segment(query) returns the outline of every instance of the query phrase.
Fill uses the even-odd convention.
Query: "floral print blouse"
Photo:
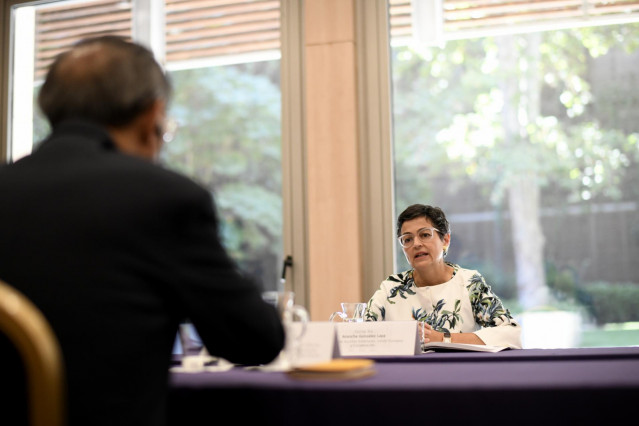
[[[425,321],[438,331],[474,333],[487,345],[502,346],[513,348],[521,348],[521,328],[491,289],[478,271],[465,269],[455,264],[447,263],[454,268],[453,277],[447,282],[435,286],[417,287],[414,282],[412,270],[390,276],[381,283],[380,287],[368,302],[365,317],[366,321],[405,321],[410,320]]]

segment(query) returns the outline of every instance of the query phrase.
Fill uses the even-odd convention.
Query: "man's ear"
[[[136,124],[138,135],[140,154],[147,158],[152,159],[156,158],[159,153],[162,146],[162,136],[163,130],[162,125],[165,114],[165,102],[161,100],[156,100],[144,111],[140,114],[136,120]]]
[[[162,136],[162,126],[164,114],[164,102],[160,100],[156,100],[145,110],[140,114],[136,120],[137,122],[137,130],[139,134],[140,141],[144,143],[152,143],[154,139]]]
[[[108,128],[110,134],[119,150],[127,154],[145,158],[152,161],[158,157],[162,144],[163,131],[162,127],[165,114],[165,101],[155,100],[147,109],[143,111],[130,123],[124,126],[114,127]]]

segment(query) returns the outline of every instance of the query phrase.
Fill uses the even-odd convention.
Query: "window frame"
[[[294,260],[294,267],[286,270],[286,282],[283,289],[295,291],[298,296],[298,303],[307,304],[306,288],[307,274],[305,266],[307,257],[306,243],[305,188],[305,150],[303,88],[303,0],[281,0],[281,48],[282,134],[282,224],[284,257],[291,256]],[[3,2],[0,11],[0,21],[1,25],[0,38],[2,49],[0,53],[0,69],[7,72],[0,74],[0,164],[8,163],[11,157],[9,139],[11,132],[11,115],[12,54],[13,38],[11,30],[12,8],[21,5],[39,5],[55,3],[56,1],[8,0]],[[151,48],[162,63],[165,51],[161,45],[164,39],[161,16],[154,19],[136,17],[134,11],[133,22],[133,39]],[[135,3],[135,9],[146,12],[151,10],[156,14],[162,14],[163,9],[153,0],[140,0]]]
[[[368,263],[362,266],[362,291],[364,295],[372,295],[379,287],[379,282],[395,269],[395,233],[393,224],[395,219],[392,125],[392,107],[389,17],[387,0],[356,0],[355,11],[358,48],[357,57],[358,101],[360,161],[360,198],[362,217],[362,259],[368,259]]]

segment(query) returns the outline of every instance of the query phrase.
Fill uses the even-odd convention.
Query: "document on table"
[[[507,347],[499,346],[480,345],[472,344],[454,343],[436,342],[433,342],[422,345],[422,352],[452,351],[465,351],[488,352],[499,352],[510,348]]]

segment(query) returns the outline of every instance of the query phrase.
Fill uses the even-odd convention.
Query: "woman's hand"
[[[443,333],[435,330],[427,323],[422,321],[420,322],[421,332],[421,340],[424,344],[432,342],[443,342]]]
[[[432,342],[443,342],[443,333],[435,330],[427,323],[423,321],[419,321],[419,326],[421,329],[421,343],[426,344]],[[486,345],[475,333],[451,333],[451,342],[456,343],[460,343],[482,345]]]

